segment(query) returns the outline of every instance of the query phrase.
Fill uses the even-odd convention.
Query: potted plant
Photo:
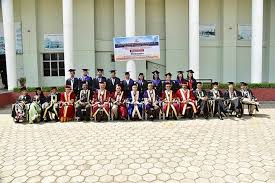
[[[26,83],[26,78],[24,77],[22,77],[18,79],[20,86],[21,87],[25,87]]]

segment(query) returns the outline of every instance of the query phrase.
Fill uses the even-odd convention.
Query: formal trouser
[[[91,105],[87,104],[85,105],[79,104],[77,104],[76,107],[76,117],[78,117],[82,120],[85,118],[87,120],[91,119],[90,118],[91,110]],[[85,116],[84,115],[83,110],[85,110]]]
[[[236,99],[229,100],[228,107],[229,110],[233,110],[234,111],[238,114],[241,113],[242,107],[241,103],[239,98],[234,98]]]
[[[148,104],[146,105],[145,106],[145,111],[149,116],[153,116],[154,120],[156,118],[158,118],[160,111],[160,107],[156,105]]]
[[[213,115],[215,115],[218,111],[218,115],[220,116],[223,114],[221,113],[226,113],[226,109],[224,104],[224,100],[220,99],[216,99],[214,102],[214,106]]]
[[[209,114],[209,107],[208,100],[200,100],[199,99],[198,104],[199,112],[198,110],[199,113],[205,115],[203,116],[208,116]]]

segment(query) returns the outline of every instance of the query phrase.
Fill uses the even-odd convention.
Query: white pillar
[[[191,69],[195,72],[194,75],[195,78],[199,79],[199,53],[200,55],[199,48],[200,48],[199,41],[199,0],[189,0],[189,69]]]
[[[73,55],[73,0],[63,0],[63,25],[64,43],[64,57],[65,71],[66,75],[65,79],[69,77],[69,73],[68,70],[72,68],[74,68]]]
[[[251,83],[258,83],[262,82],[262,60],[263,32],[263,0],[252,0],[252,27],[251,54]]]
[[[1,1],[2,7],[3,21],[3,25],[5,44],[5,50],[6,62],[7,72],[8,86],[8,90],[13,90],[17,85],[16,63],[16,51],[15,32],[14,16],[13,11],[13,0],[3,0]]]
[[[126,33],[126,37],[135,36],[135,0],[125,0],[125,15]],[[131,78],[135,80],[137,79],[136,68],[136,66],[135,61],[131,60],[129,61],[127,61],[126,70],[131,73],[130,74]]]

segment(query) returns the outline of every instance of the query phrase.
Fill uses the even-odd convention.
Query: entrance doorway
[[[6,62],[6,60],[5,55],[0,55],[0,78],[1,76],[0,86],[3,86],[1,87],[0,88],[8,89],[7,78]]]

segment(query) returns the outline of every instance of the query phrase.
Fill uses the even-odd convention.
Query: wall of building
[[[211,78],[217,81],[250,81],[250,74],[251,46],[250,41],[237,41],[238,24],[251,24],[251,0],[200,0],[200,24],[216,24],[216,39],[211,41],[203,40],[200,41],[200,74],[201,78]],[[74,63],[78,77],[81,73],[80,69],[85,68],[90,68],[90,75],[94,76],[96,68],[105,68],[105,76],[109,76],[109,70],[116,69],[119,77],[123,77],[126,66],[126,62],[112,62],[113,45],[112,42],[113,37],[121,36],[125,36],[125,0],[78,0],[74,2]],[[175,76],[178,70],[188,70],[188,0],[136,0],[136,35],[156,34],[160,35],[161,43],[161,59],[158,61],[136,61],[137,73],[142,72],[146,74],[149,80],[151,77],[151,72],[156,69],[160,70],[162,75],[166,72],[171,72]],[[64,77],[43,77],[42,62],[42,55],[45,51],[43,47],[44,38],[44,34],[62,34],[63,30],[62,7],[62,0],[24,0],[23,4],[21,0],[14,0],[15,21],[22,22],[23,43],[24,55],[17,55],[17,67],[18,77],[26,76],[28,86],[34,86],[41,85],[45,86],[58,85],[64,85]],[[263,60],[263,77],[264,81],[275,82],[275,74],[272,68],[275,68],[275,0],[264,0],[264,37]],[[2,21],[2,13],[0,13],[0,21]]]

